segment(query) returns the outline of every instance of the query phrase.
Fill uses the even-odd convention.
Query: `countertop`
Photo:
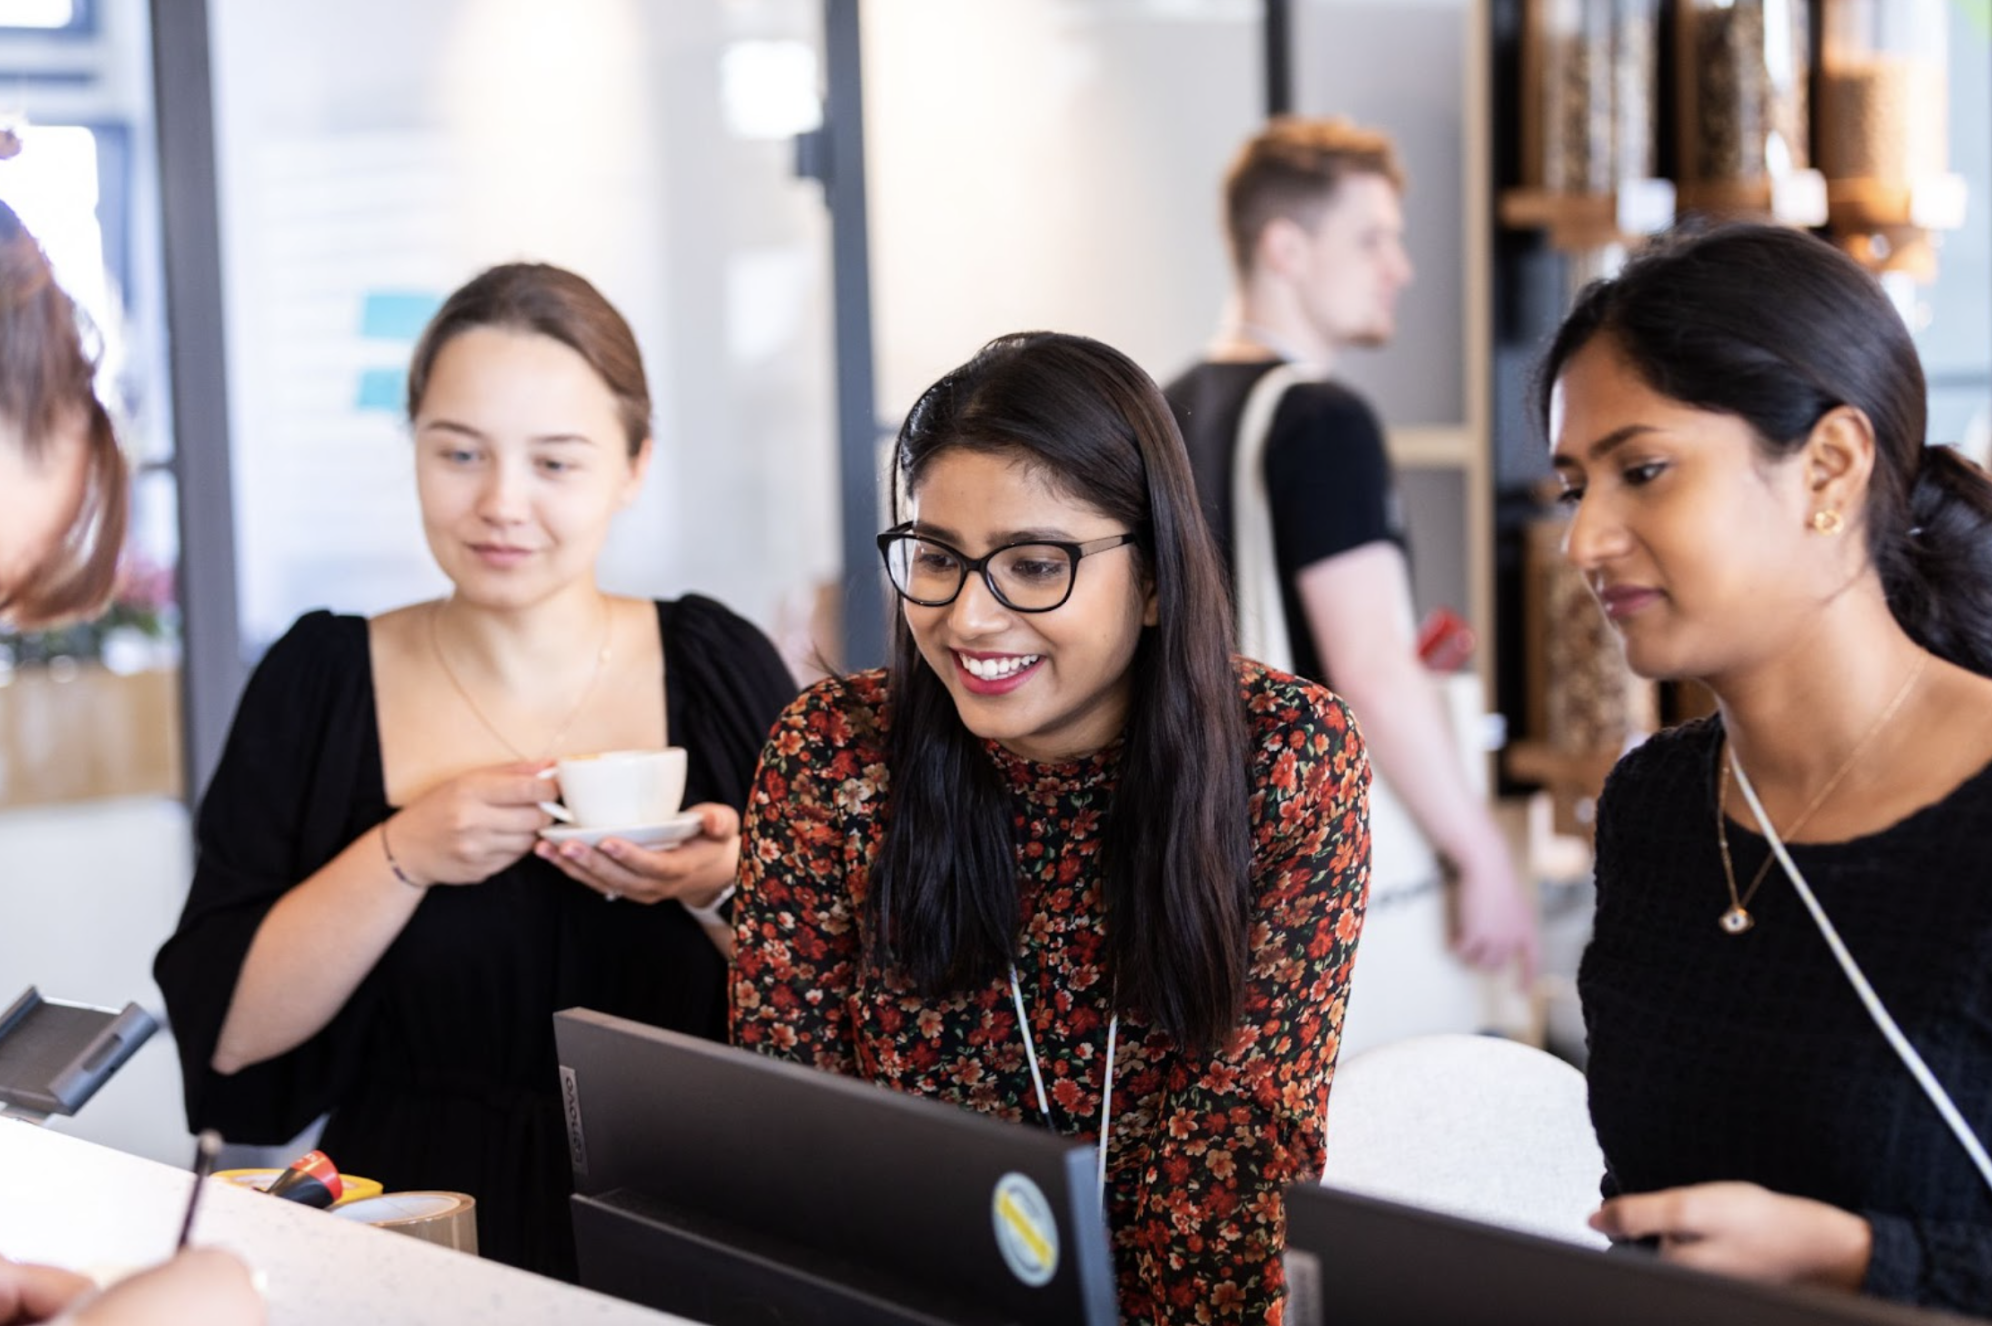
[[[439,1323],[589,1326],[666,1326],[687,1321],[419,1240],[333,1217],[313,1209],[214,1182],[202,1196],[192,1242],[231,1250],[265,1275],[270,1326],[350,1326],[357,1321],[392,1326]],[[159,1262],[172,1253],[191,1184],[190,1173],[18,1121],[0,1118],[0,1255],[60,1265],[101,1277]]]

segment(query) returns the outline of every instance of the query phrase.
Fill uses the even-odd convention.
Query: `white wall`
[[[1915,320],[1918,348],[1932,382],[1930,441],[1966,445],[1981,463],[1992,463],[1992,301],[1986,297],[1992,289],[1992,77],[1992,29],[1984,18],[1974,21],[1963,4],[1952,5],[1949,37],[1950,169],[1965,177],[1969,193],[1965,227],[1943,236],[1938,279],[1919,294]]]
[[[1295,109],[1306,115],[1343,115],[1393,135],[1408,178],[1406,199],[1407,247],[1417,273],[1400,304],[1397,334],[1389,347],[1350,354],[1340,371],[1371,399],[1390,426],[1457,424],[1466,420],[1463,387],[1465,373],[1462,156],[1467,26],[1475,8],[1468,0],[1299,0],[1295,7]]]
[[[163,1001],[149,974],[154,953],[175,926],[192,861],[185,806],[164,799],[134,798],[0,813],[0,946],[0,1008],[34,984],[46,999],[118,1009],[136,1001],[164,1025]],[[171,1036],[163,1031],[146,1043],[74,1117],[51,1120],[50,1127],[175,1165],[187,1165],[192,1153],[180,1095],[181,1081]]]
[[[405,293],[434,300],[489,263],[527,257],[568,265],[596,283],[632,322],[651,373],[659,453],[643,498],[619,523],[604,562],[604,582],[625,592],[670,594],[697,587],[772,628],[781,610],[836,567],[825,221],[815,186],[788,177],[788,145],[740,136],[721,119],[720,57],[740,39],[784,37],[819,45],[809,0],[651,4],[638,0],[597,0],[582,9],[521,0],[356,1],[331,7],[304,0],[217,0],[212,6],[239,560],[245,635],[259,646],[313,605],[371,612],[443,589],[419,537],[406,435],[399,410],[359,403],[363,374],[404,368],[410,337],[360,335],[367,295]]]
[[[1263,116],[1258,0],[1068,3],[1057,0],[872,0],[865,8],[865,75],[879,409],[895,425],[923,388],[995,335],[1034,328],[1077,332],[1105,339],[1165,380],[1190,362],[1214,331],[1229,281],[1220,230],[1219,187],[1224,164]]]

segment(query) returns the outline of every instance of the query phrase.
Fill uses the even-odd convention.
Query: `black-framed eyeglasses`
[[[909,522],[877,535],[877,543],[893,586],[905,600],[926,607],[943,607],[955,601],[971,573],[979,573],[994,597],[1006,607],[1022,613],[1049,612],[1063,605],[1072,593],[1078,563],[1083,557],[1138,542],[1138,534],[1124,533],[1080,543],[1035,540],[1004,545],[976,559],[945,543],[913,531]]]

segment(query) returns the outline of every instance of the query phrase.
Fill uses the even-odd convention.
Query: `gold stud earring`
[[[1810,526],[1815,532],[1830,536],[1839,534],[1844,526],[1843,518],[1837,510],[1828,508],[1814,512],[1810,519]]]

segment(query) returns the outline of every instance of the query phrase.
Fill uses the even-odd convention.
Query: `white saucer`
[[[655,824],[640,826],[604,828],[563,825],[552,825],[538,831],[541,837],[555,843],[574,841],[595,845],[608,838],[616,838],[641,847],[654,848],[675,845],[696,836],[701,832],[702,817],[697,811],[687,811]]]

